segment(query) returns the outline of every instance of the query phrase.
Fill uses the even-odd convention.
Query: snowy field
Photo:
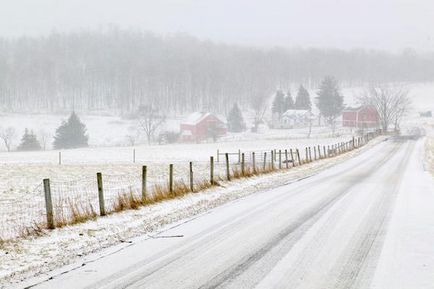
[[[126,146],[130,145],[129,137],[133,137],[137,143],[145,143],[144,139],[138,135],[138,125],[136,121],[131,119],[121,117],[112,113],[104,112],[95,112],[84,114],[79,113],[79,116],[86,125],[90,136],[89,141],[90,146],[95,147],[103,147]],[[4,112],[0,114],[0,127],[11,127],[15,128],[16,134],[13,140],[13,147],[17,146],[21,136],[25,128],[32,129],[39,138],[44,135],[47,140],[46,145],[47,149],[51,148],[52,138],[56,129],[62,121],[68,119],[68,113],[50,114],[34,114],[28,113],[24,114],[10,113]],[[418,112],[423,111],[430,110],[434,111],[434,83],[417,83],[415,84],[402,84],[402,86],[409,91],[409,95],[412,101],[412,114],[416,116]],[[267,129],[260,134],[248,132],[240,134],[230,134],[221,140],[223,142],[230,141],[249,140],[303,138],[307,136],[307,129],[297,129],[288,131],[284,130],[273,130]],[[342,87],[345,105],[350,106],[357,106],[359,97],[365,93],[367,86],[362,87]],[[173,131],[179,131],[179,124],[186,115],[174,115],[169,118],[162,130]],[[244,111],[243,114],[248,128],[252,127],[253,117],[253,111]],[[318,137],[326,137],[330,135],[330,131],[320,128],[314,128],[314,134]],[[317,90],[312,88],[309,92],[314,104]],[[270,110],[266,110],[265,120],[271,120],[271,115]],[[294,97],[298,86],[291,87],[292,94]],[[47,158],[46,162],[56,160],[56,156]],[[316,106],[312,105],[314,113],[318,113]],[[5,147],[0,143],[0,151],[4,151]],[[272,98],[270,95],[269,106],[271,107]],[[1,157],[0,161],[5,161]]]
[[[382,140],[377,139],[364,148],[330,159],[326,159],[287,171],[278,172],[271,174],[225,184],[222,188],[217,187],[197,194],[190,194],[185,197],[145,207],[138,210],[131,210],[84,223],[55,230],[48,235],[42,237],[22,239],[18,241],[4,244],[3,252],[8,252],[8,254],[0,254],[0,279],[4,282],[23,280],[21,278],[43,273],[63,265],[68,264],[87,254],[98,251],[116,244],[121,244],[131,238],[156,230],[165,224],[169,224],[206,211],[225,203],[259,191],[279,186],[316,173],[349,159],[369,149]],[[92,257],[98,258],[98,253]],[[40,276],[45,279],[45,274]]]
[[[35,222],[40,223],[44,214],[44,198],[42,180],[48,177],[51,181],[51,188],[55,205],[62,208],[70,202],[92,203],[93,209],[97,208],[97,195],[96,172],[103,173],[105,197],[108,206],[112,207],[119,194],[132,192],[140,194],[141,182],[141,165],[148,165],[148,186],[151,187],[156,184],[166,185],[168,181],[169,164],[174,164],[174,171],[175,181],[181,181],[188,184],[189,168],[189,161],[193,162],[194,175],[196,180],[209,180],[209,157],[214,156],[215,160],[215,177],[224,176],[225,168],[222,155],[219,163],[216,155],[217,151],[235,153],[231,158],[232,168],[239,167],[237,151],[240,150],[246,153],[246,163],[252,162],[251,154],[254,150],[256,154],[255,160],[258,166],[262,165],[264,152],[268,152],[268,163],[270,158],[271,149],[281,150],[300,149],[303,159],[305,147],[321,145],[326,146],[350,140],[350,136],[342,136],[338,138],[311,139],[246,141],[197,144],[179,144],[159,146],[140,146],[135,148],[136,162],[132,161],[133,147],[93,148],[70,150],[62,152],[62,166],[57,163],[57,152],[52,151],[38,152],[17,152],[0,154],[1,163],[0,170],[0,218],[4,221],[0,226],[0,235],[4,238],[12,237],[23,229],[21,225]]]
[[[130,139],[134,139],[134,145],[146,144],[147,142],[142,131],[140,132],[139,126],[136,120],[124,118],[118,115],[106,113],[96,114],[88,114],[78,113],[79,117],[86,125],[89,137],[89,147],[120,147],[132,145]],[[68,118],[69,114],[32,114],[0,113],[0,128],[14,127],[15,134],[12,140],[12,147],[15,148],[18,144],[23,133],[26,128],[33,130],[41,143],[42,135],[46,139],[45,146],[47,150],[51,149],[53,137],[56,129],[62,122]],[[271,129],[263,127],[259,133],[252,133],[249,129],[242,133],[230,133],[226,136],[218,140],[218,142],[239,141],[271,139],[291,139],[306,138],[309,132],[307,128],[300,129],[282,130]],[[173,116],[158,130],[165,131],[179,132],[181,121],[187,116]],[[330,129],[322,127],[313,127],[313,135],[322,138],[331,136]],[[252,127],[253,119],[253,113],[249,111],[244,113],[245,121],[248,128]],[[0,142],[0,152],[5,152],[6,148]],[[347,129],[342,129],[337,132],[343,134],[349,133]],[[49,157],[44,161],[49,163],[53,159]],[[3,156],[0,160],[4,161]],[[40,144],[44,147],[44,143]]]

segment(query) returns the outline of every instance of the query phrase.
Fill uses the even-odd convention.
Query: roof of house
[[[222,122],[223,122],[219,117],[211,113],[207,112],[195,112],[191,114],[190,114],[187,118],[180,123],[184,124],[191,125],[196,125],[209,116],[212,115]]]
[[[374,106],[370,105],[361,105],[363,106],[353,107],[348,107],[343,110],[345,112],[357,112],[365,108],[371,108]]]
[[[292,109],[288,110],[284,113],[283,112],[282,116],[290,117],[297,116],[303,116],[307,114],[313,114],[308,110],[297,110]]]

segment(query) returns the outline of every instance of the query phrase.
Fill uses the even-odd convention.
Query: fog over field
[[[163,1],[141,0],[95,0],[91,1],[81,0],[70,1],[66,0],[17,0],[15,1],[2,1],[2,8],[0,12],[0,34],[7,37],[24,35],[46,35],[52,31],[58,32],[97,29],[109,24],[119,25],[124,28],[133,27],[140,30],[147,30],[162,34],[184,32],[203,39],[209,39],[219,42],[265,47],[283,46],[288,47],[330,47],[347,49],[356,48],[381,49],[395,51],[400,51],[406,48],[413,48],[420,51],[431,51],[434,47],[434,36],[432,22],[434,8],[431,0],[367,0],[363,1],[353,0],[274,0],[270,1],[254,0],[222,0],[218,1],[208,0],[167,0]]]
[[[186,0],[152,1],[91,1],[17,0],[2,4],[0,16],[0,109],[4,112],[66,112],[109,111],[116,114],[129,114],[145,103],[156,103],[167,114],[177,114],[202,110],[226,115],[235,101],[245,110],[259,110],[277,90],[290,91],[294,96],[300,84],[315,91],[325,76],[334,76],[344,88],[373,86],[383,83],[426,83],[434,80],[434,32],[432,22],[434,11],[432,2],[427,0],[337,1],[302,0],[288,1],[209,1]]]

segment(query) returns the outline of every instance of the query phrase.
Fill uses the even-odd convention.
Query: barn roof
[[[360,107],[346,107],[344,110],[344,111],[353,112],[359,111],[362,107],[363,106],[358,106]]]
[[[212,115],[224,123],[219,117],[211,113],[207,112],[195,112],[191,114],[186,118],[186,119],[182,121],[182,124],[192,125],[196,125],[209,116]]]
[[[365,108],[376,108],[371,105],[361,105],[363,106],[353,107],[348,107],[343,110],[345,112],[357,112]]]

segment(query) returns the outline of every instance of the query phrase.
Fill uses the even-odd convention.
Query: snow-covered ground
[[[124,244],[84,257],[77,257],[77,262],[56,270],[20,285],[40,284],[34,288],[73,288],[89,286],[109,288],[190,288],[194,287],[257,288],[390,288],[403,289],[412,288],[431,289],[434,281],[434,254],[432,247],[434,239],[432,207],[434,192],[432,179],[423,168],[424,152],[424,139],[413,141],[393,138],[346,162],[335,164],[333,168],[294,182],[295,170],[238,182],[235,187],[230,183],[220,196],[239,195],[244,197],[219,208],[176,223],[140,237],[123,239]],[[54,231],[56,244],[44,243],[45,247],[68,248],[63,229]],[[92,247],[93,241],[106,226],[100,221],[89,237],[83,230],[72,235],[92,239],[88,246]],[[147,228],[138,219],[152,217],[152,211],[145,215],[139,209],[135,222],[142,234]],[[189,212],[182,204],[187,198],[166,202],[165,209],[170,204],[176,209],[183,206],[183,213]],[[194,205],[194,215],[203,205],[213,207],[206,197]],[[212,190],[189,196],[191,201],[216,191]],[[313,163],[306,173],[311,174],[316,165],[328,165],[326,161]],[[339,162],[358,153],[357,151],[334,160]],[[248,196],[252,187],[265,190]],[[36,243],[49,237],[35,239]],[[53,264],[57,258],[51,257]],[[305,174],[300,172],[299,178]]]
[[[41,237],[23,239],[5,243],[0,251],[0,279],[5,283],[13,280],[17,281],[26,276],[42,273],[73,261],[82,256],[124,241],[128,239],[156,229],[164,225],[205,211],[216,206],[252,193],[256,191],[278,186],[310,175],[348,159],[355,155],[359,154],[381,140],[377,139],[362,149],[351,152],[335,158],[318,161],[308,165],[264,176],[227,183],[223,183],[223,187],[211,189],[203,192],[188,195],[182,198],[168,201],[132,211],[127,211],[81,224],[54,230]]]
[[[108,206],[113,203],[119,193],[140,190],[142,165],[148,165],[148,187],[161,183],[167,183],[169,168],[169,164],[174,164],[176,180],[182,179],[187,183],[189,172],[189,161],[194,163],[195,178],[199,180],[208,178],[209,172],[209,157],[214,155],[216,162],[215,175],[222,175],[225,169],[222,155],[219,163],[216,155],[217,151],[224,152],[237,153],[239,149],[247,153],[246,159],[251,162],[251,152],[255,150],[257,163],[261,161],[264,150],[268,151],[268,160],[270,156],[270,149],[300,149],[303,153],[305,146],[330,145],[350,140],[349,135],[333,138],[287,139],[268,139],[253,141],[231,141],[215,143],[193,144],[179,144],[125,147],[87,148],[62,151],[62,165],[58,164],[58,151],[53,151],[0,153],[0,221],[0,237],[6,238],[14,235],[23,230],[23,225],[35,222],[40,222],[44,212],[44,198],[42,180],[48,177],[51,181],[53,198],[59,202],[58,207],[64,207],[70,198],[74,200],[81,199],[85,204],[90,203],[97,209],[97,194],[96,173],[101,172],[104,178],[105,196]],[[238,155],[231,155],[232,162],[238,162]],[[135,163],[133,163],[133,152],[135,152]]]
[[[86,125],[89,137],[89,145],[92,147],[112,147],[127,146],[131,145],[130,139],[133,138],[136,145],[146,143],[144,133],[140,131],[137,120],[122,117],[108,113],[100,114],[79,114],[79,117]],[[62,122],[68,118],[68,114],[32,114],[0,113],[0,128],[14,127],[15,131],[15,135],[12,140],[12,148],[15,148],[19,143],[20,139],[26,128],[34,131],[41,143],[43,135],[46,140],[45,145],[47,150],[51,149],[54,135],[56,129]],[[238,141],[273,139],[289,139],[306,138],[309,129],[297,129],[285,130],[269,129],[265,127],[260,133],[253,133],[249,130],[242,133],[230,133],[226,136],[220,139],[219,142]],[[169,118],[159,131],[168,131],[179,132],[181,122],[187,115]],[[331,133],[329,128],[325,127],[313,127],[313,137],[330,137]],[[245,112],[245,116],[248,127],[251,127],[253,119],[250,112]],[[6,147],[0,142],[0,152],[6,151]],[[346,129],[342,129],[338,132],[345,134],[351,133]],[[49,157],[46,161],[51,161]],[[44,143],[40,144],[44,147]]]

